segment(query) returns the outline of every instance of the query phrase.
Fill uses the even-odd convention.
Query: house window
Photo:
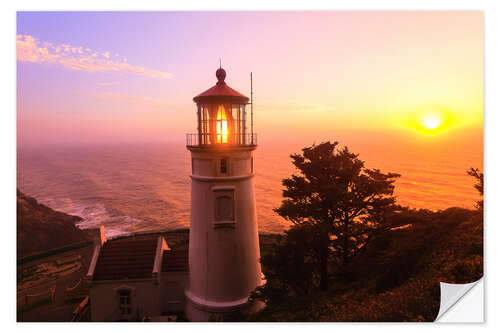
[[[215,191],[215,203],[214,216],[215,222],[234,222],[234,190],[224,190],[222,191]]]
[[[121,314],[124,315],[130,315],[132,311],[131,306],[131,291],[129,290],[124,289],[118,291],[119,301],[119,309]]]
[[[252,175],[254,171],[254,161],[252,156],[251,158],[251,171]]]
[[[223,174],[227,174],[227,159],[223,158],[222,160],[221,158],[220,165],[220,173]]]

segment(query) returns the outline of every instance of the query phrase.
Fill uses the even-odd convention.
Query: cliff
[[[17,193],[17,257],[20,258],[37,252],[41,252],[85,241],[90,240],[86,233],[75,226],[75,222],[81,221],[80,217],[70,215],[56,211],[44,205],[39,203],[33,198],[27,196],[18,190]]]

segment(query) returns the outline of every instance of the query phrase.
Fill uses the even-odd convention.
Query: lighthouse
[[[229,314],[239,311],[254,311],[258,305],[249,303],[249,295],[255,288],[263,283],[259,259],[260,253],[254,187],[254,167],[253,152],[257,146],[256,135],[253,131],[253,118],[248,115],[249,98],[228,86],[225,81],[226,71],[220,67],[216,72],[217,81],[216,85],[193,98],[197,108],[197,133],[187,135],[187,148],[191,153],[191,194],[189,252],[189,266],[190,274],[188,286],[185,292],[186,300],[186,316],[190,321],[222,320]]]

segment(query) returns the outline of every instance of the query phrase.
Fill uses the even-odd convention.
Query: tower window
[[[221,191],[215,191],[215,197],[214,218],[215,222],[233,222],[235,218],[234,217],[234,190],[223,190]]]
[[[221,158],[220,165],[220,173],[223,174],[227,174],[227,159],[223,158],[222,160]]]

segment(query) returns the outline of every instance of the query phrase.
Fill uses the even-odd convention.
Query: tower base
[[[187,290],[185,291],[186,298],[186,304],[185,313],[188,320],[192,322],[230,321],[236,321],[239,314],[247,314],[256,313],[264,307],[264,303],[259,301],[253,302],[249,302],[248,297],[232,302],[217,302],[204,300],[195,296]]]

